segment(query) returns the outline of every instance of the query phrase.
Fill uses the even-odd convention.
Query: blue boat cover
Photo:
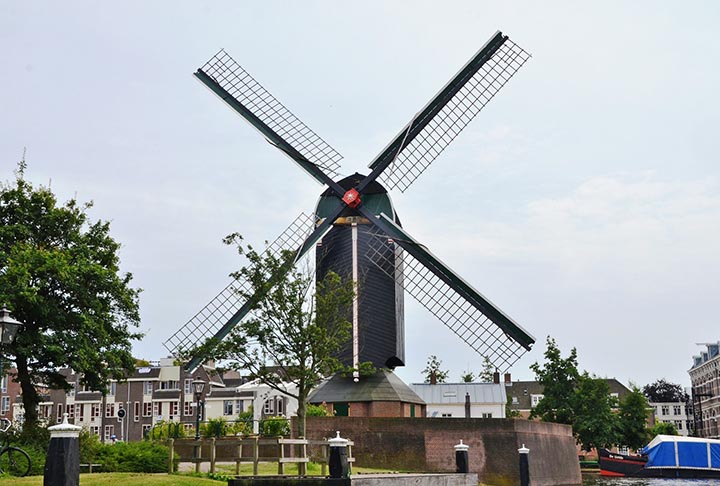
[[[641,452],[649,457],[645,468],[671,468],[720,469],[720,441],[716,440],[673,436],[658,436]]]

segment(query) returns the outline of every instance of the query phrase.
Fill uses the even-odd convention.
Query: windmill
[[[295,162],[314,179],[325,186],[313,215],[301,214],[265,251],[278,255],[285,250],[295,251],[296,262],[315,249],[319,276],[331,269],[341,275],[351,275],[356,282],[362,280],[353,308],[353,337],[348,349],[340,352],[344,362],[355,367],[361,362],[371,361],[375,366],[393,368],[404,365],[404,292],[410,294],[480,355],[488,358],[499,371],[505,371],[534,345],[534,338],[403,229],[388,194],[388,189],[406,190],[507,82],[531,56],[498,31],[396,136],[369,165],[369,173],[340,178],[338,171],[341,156],[278,101],[222,49],[194,74],[198,79],[252,125],[273,145]],[[248,282],[234,280],[165,342],[164,346],[173,354],[211,338],[222,339],[252,310],[252,304],[239,296],[238,289],[249,290]],[[187,365],[188,370],[196,368],[205,357],[196,355]]]

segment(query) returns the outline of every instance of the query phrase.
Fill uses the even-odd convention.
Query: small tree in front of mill
[[[585,372],[578,377],[573,399],[574,419],[572,425],[574,435],[584,451],[590,451],[594,448],[609,447],[617,443],[618,436],[617,417],[613,410],[617,405],[617,401],[611,394],[606,380],[594,377]]]
[[[442,363],[435,355],[431,355],[428,359],[426,367],[422,372],[425,377],[425,383],[431,383],[434,377],[435,382],[440,383],[445,383],[449,375],[449,371],[441,369]]]
[[[618,443],[627,446],[632,449],[638,449],[645,445],[648,440],[647,419],[649,412],[647,399],[639,388],[631,384],[631,392],[621,399],[619,403],[618,418],[618,428],[619,432]]]
[[[531,411],[530,418],[539,417],[544,421],[573,425],[575,418],[575,391],[580,375],[577,368],[577,353],[574,347],[567,358],[562,358],[561,353],[554,339],[547,336],[547,348],[544,354],[546,360],[543,366],[535,363],[529,367],[535,372],[537,381],[543,388],[543,397]]]
[[[297,400],[298,436],[305,436],[307,395],[324,378],[344,368],[337,358],[338,352],[350,341],[352,325],[348,320],[355,292],[353,280],[344,280],[333,271],[317,282],[309,270],[299,270],[293,267],[294,252],[285,252],[278,258],[269,253],[259,254],[250,246],[243,246],[241,235],[233,234],[225,238],[224,243],[237,245],[238,253],[247,258],[249,264],[233,274],[235,278],[248,282],[248,290],[239,290],[240,296],[252,303],[253,308],[251,317],[241,322],[222,343],[210,342],[191,353],[227,359],[230,367],[245,371],[271,388]],[[296,384],[296,391],[291,391],[284,385],[288,382]]]

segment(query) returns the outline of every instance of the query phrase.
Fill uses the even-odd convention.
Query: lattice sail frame
[[[200,68],[203,72],[212,78],[225,90],[258,118],[289,143],[308,160],[329,172],[335,177],[339,177],[340,161],[343,157],[318,135],[308,127],[262,86],[248,73],[228,54],[222,49]]]
[[[508,38],[486,63],[481,67],[413,140],[399,153],[395,159],[379,178],[386,187],[404,192],[429,166],[523,65],[532,56]]]
[[[392,279],[418,302],[480,355],[489,359],[500,373],[508,371],[528,350],[509,336],[491,320],[410,254],[402,250],[394,240],[374,226],[366,230],[371,236],[369,245],[365,257]],[[386,255],[393,255],[400,260],[404,271],[402,275],[397,275],[391,271],[397,263],[390,262]]]
[[[231,330],[234,325],[231,321],[246,302],[239,292],[248,293],[251,289],[249,282],[243,279],[234,279],[182,327],[162,344],[174,357],[204,342],[211,337],[224,338]],[[270,254],[279,258],[283,251],[292,251],[298,249],[314,227],[315,216],[303,213],[285,229],[281,235],[268,246],[263,254]],[[244,317],[239,315],[238,322]]]

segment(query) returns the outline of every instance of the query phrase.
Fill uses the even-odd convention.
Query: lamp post
[[[4,345],[11,344],[14,340],[17,333],[23,325],[22,323],[14,319],[10,315],[10,311],[4,307],[0,311],[0,344]]]
[[[199,431],[201,417],[202,413],[201,407],[202,401],[201,403],[202,394],[205,384],[203,380],[199,379],[195,379],[192,383],[194,390],[195,397],[196,401],[196,419],[195,440],[200,440],[200,429]]]

